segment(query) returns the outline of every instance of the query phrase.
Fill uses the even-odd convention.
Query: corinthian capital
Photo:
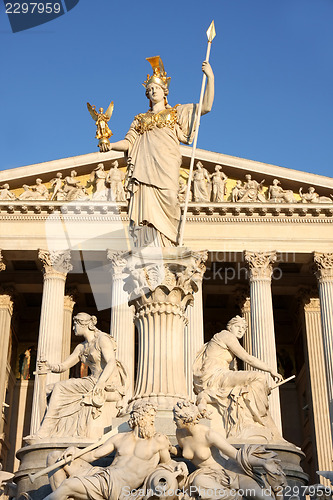
[[[112,267],[112,273],[114,276],[118,276],[122,274],[127,262],[127,261],[124,257],[125,253],[126,252],[110,250],[111,249],[107,250],[107,258],[110,262]]]
[[[316,275],[319,282],[329,281],[333,281],[333,253],[328,253],[314,252],[314,260],[317,270]]]
[[[0,249],[0,272],[5,270],[6,269],[6,265],[3,263],[2,259],[3,259],[2,255],[2,251]]]
[[[273,265],[276,261],[276,251],[262,252],[258,252],[244,251],[244,259],[248,266],[250,273],[250,280],[261,279],[271,279],[273,270]]]
[[[73,267],[70,262],[71,257],[70,254],[70,250],[58,251],[48,251],[40,249],[38,253],[38,257],[43,264],[43,269],[45,274],[52,273],[56,272],[65,275],[73,269]]]
[[[10,312],[11,315],[13,312],[13,301],[14,289],[11,287],[0,287],[0,309],[8,309]]]

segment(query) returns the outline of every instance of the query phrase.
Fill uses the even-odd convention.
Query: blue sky
[[[0,170],[97,151],[97,142],[94,138],[95,126],[86,108],[86,101],[105,108],[112,99],[116,105],[110,123],[114,140],[122,140],[135,114],[147,111],[147,101],[141,84],[150,70],[146,57],[160,55],[171,78],[169,104],[197,102],[202,78],[201,65],[207,46],[205,31],[214,18],[217,34],[211,50],[211,61],[216,77],[216,95],[213,111],[202,119],[198,147],[209,150],[333,177],[333,0],[202,0],[158,2],[99,0],[80,0],[77,6],[63,16],[39,27],[13,34],[3,6],[0,2],[0,44],[1,66],[0,91],[1,106],[0,123]]]

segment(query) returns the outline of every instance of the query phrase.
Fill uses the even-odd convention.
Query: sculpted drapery
[[[177,197],[179,186],[179,170],[182,158],[179,147],[179,141],[189,145],[192,139],[197,105],[193,104],[178,105],[173,108],[168,108],[156,114],[149,112],[136,116],[125,138],[130,144],[128,154],[134,166],[131,185],[131,193],[129,214],[133,226],[141,226],[145,224],[150,224],[175,244],[177,239],[177,235],[180,216],[180,207]]]

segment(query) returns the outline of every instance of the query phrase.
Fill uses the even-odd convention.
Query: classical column
[[[135,305],[135,322],[138,332],[138,364],[136,385],[133,399],[146,398],[158,405],[160,410],[171,410],[179,399],[187,399],[187,390],[185,374],[184,339],[184,333],[187,322],[186,314],[186,308],[193,300],[193,293],[197,292],[205,269],[206,252],[192,252],[185,248],[164,248],[159,256],[153,254],[152,248],[152,256],[145,255],[145,263],[139,253],[132,252],[127,265],[127,275],[125,287],[129,292],[130,298],[129,303]]]
[[[128,373],[130,385],[129,388],[129,394],[133,396],[134,384],[135,343],[134,314],[134,307],[128,305],[128,294],[124,289],[124,280],[125,276],[123,272],[126,262],[124,256],[124,252],[116,252],[108,249],[107,257],[111,264],[111,276],[112,280],[111,297],[111,310],[110,333],[117,342],[117,347],[116,358],[123,363]]]
[[[37,360],[46,360],[52,364],[58,363],[62,360],[63,350],[62,342],[63,338],[64,318],[64,293],[67,274],[72,268],[70,261],[70,251],[49,251],[39,250],[38,256],[43,264],[43,273],[44,277],[42,303],[41,309],[37,355]],[[60,374],[54,373],[38,373],[35,379],[32,411],[31,420],[31,434],[34,435],[38,429],[45,410],[45,385],[60,381]]]
[[[302,291],[302,304],[304,308],[306,338],[307,340],[307,358],[308,362],[314,424],[315,444],[315,449],[317,454],[318,466],[318,470],[330,470],[332,462],[332,452],[330,422],[329,409],[327,398],[327,393],[323,389],[327,385],[326,378],[322,337],[320,306],[319,298],[312,297]]]
[[[9,291],[0,288],[0,337],[1,341],[0,358],[0,410],[2,415],[3,406],[5,402],[6,392],[7,364],[7,360],[10,337],[11,327],[11,321],[13,310],[13,304],[11,295]],[[2,418],[0,418],[0,425],[2,425]],[[1,270],[4,270],[3,266]],[[0,433],[2,430],[0,427]]]
[[[236,296],[236,300],[239,307],[242,315],[246,321],[247,325],[247,329],[242,341],[243,346],[246,351],[250,354],[252,354],[252,345],[251,322],[251,303],[249,295],[249,291],[247,287],[238,287],[235,292]],[[244,362],[244,370],[253,370],[252,366],[251,366]]]
[[[187,308],[186,315],[188,322],[185,331],[185,343],[184,347],[185,355],[185,372],[188,396],[192,399],[195,398],[193,390],[193,372],[192,367],[197,354],[202,347],[204,343],[203,316],[202,280],[198,282],[198,290],[195,295],[193,304]]]
[[[254,252],[245,251],[244,256],[249,268],[251,312],[252,355],[260,359],[265,362],[277,372],[277,363],[274,324],[272,299],[271,288],[271,281],[273,270],[273,264],[276,260],[276,252]],[[280,432],[282,428],[281,423],[280,401],[278,389],[274,389],[269,397],[270,407],[270,412],[274,421]],[[274,384],[272,378],[267,373],[267,379],[270,386]]]
[[[75,290],[69,290],[64,297],[64,316],[63,327],[62,350],[62,354],[61,361],[63,361],[70,355],[71,349],[71,343],[72,321],[72,315],[74,306],[76,302],[75,298],[76,292]],[[60,374],[60,379],[65,380],[69,378],[69,370],[67,370]]]
[[[316,276],[318,281],[320,302],[321,318],[323,344],[327,383],[328,397],[332,437],[333,435],[333,352],[333,253],[324,253],[314,252],[314,259],[317,269]]]

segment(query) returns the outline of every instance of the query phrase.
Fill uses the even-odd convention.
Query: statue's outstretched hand
[[[51,371],[51,366],[47,361],[46,359],[42,359],[42,358],[37,361],[37,373],[40,375],[48,373]]]
[[[59,458],[58,461],[62,459],[65,459],[67,463],[69,463],[73,461],[78,450],[79,449],[73,446],[66,449]]]
[[[202,70],[207,77],[207,78],[212,77],[214,76],[213,71],[209,62],[208,61],[204,61],[202,64]]]
[[[272,370],[271,375],[275,383],[279,383],[283,381],[283,376],[277,372],[273,371]]]

